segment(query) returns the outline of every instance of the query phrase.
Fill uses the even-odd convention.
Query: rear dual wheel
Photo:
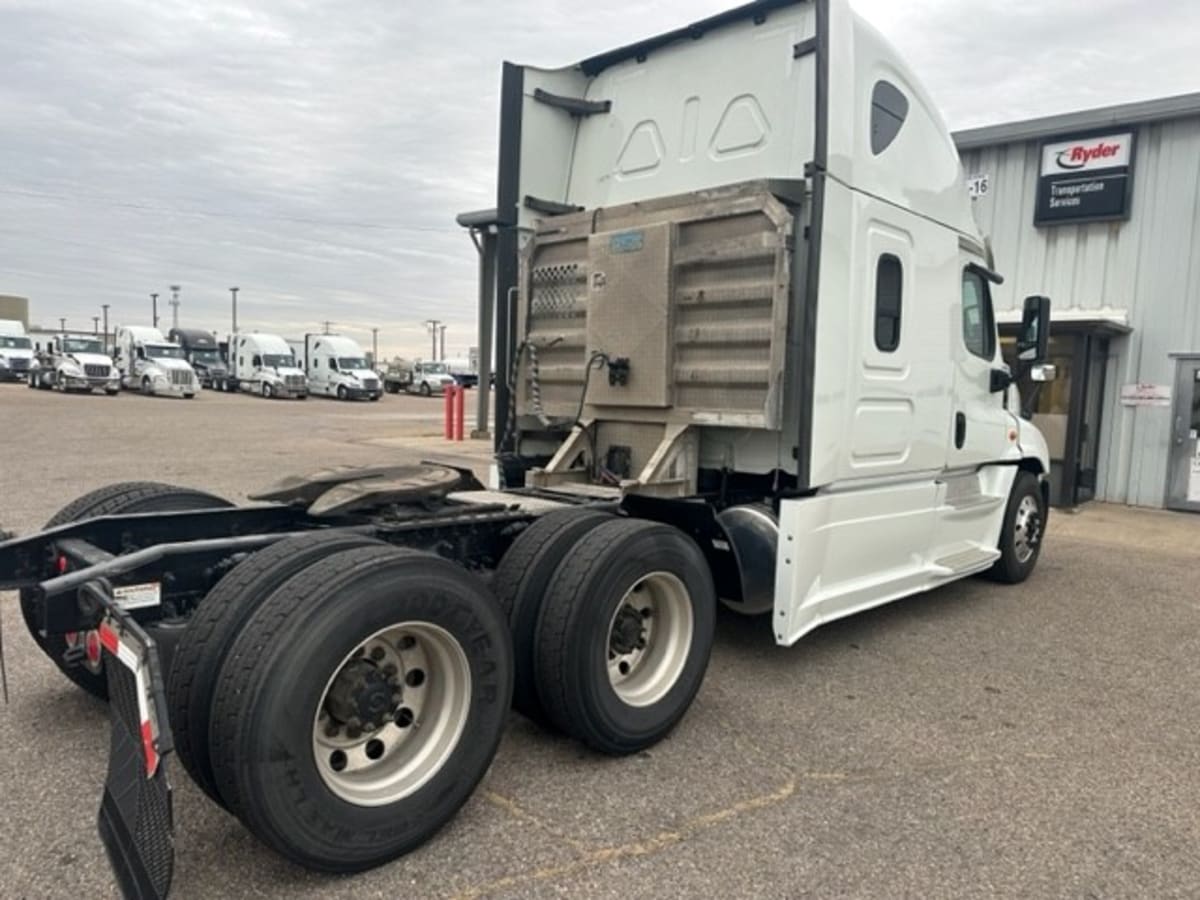
[[[219,497],[198,490],[153,482],[124,482],[106,486],[83,495],[58,511],[46,524],[47,528],[104,516],[152,512],[168,512],[229,507],[230,503]],[[20,603],[23,616],[35,642],[70,680],[89,693],[101,699],[107,699],[108,689],[98,642],[88,634],[62,635],[44,635],[40,633],[41,605],[30,589],[20,591]],[[68,664],[64,655],[77,645],[84,650],[83,660],[75,664]]]
[[[512,649],[506,625],[487,587],[456,564],[431,555],[388,547],[363,547],[324,555],[273,590],[245,623],[222,663],[212,702],[208,746],[216,785],[224,802],[264,843],[303,866],[331,872],[353,872],[381,864],[422,844],[460,808],[483,775],[496,751],[512,693]]]
[[[715,623],[716,595],[707,563],[693,540],[669,525],[618,517],[594,510],[572,509],[551,513],[538,520],[516,539],[498,568],[492,585],[509,614],[517,670],[513,705],[530,719],[559,728],[595,749],[612,754],[634,753],[661,740],[685,714],[702,682],[711,651]]]
[[[594,749],[616,755],[637,752],[663,739],[686,713],[703,680],[712,648],[717,598],[708,565],[698,546],[678,529],[659,523],[618,518],[586,533],[563,558],[547,588],[538,619],[535,643],[534,672],[541,706],[552,723]]]

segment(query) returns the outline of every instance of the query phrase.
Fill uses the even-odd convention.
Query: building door
[[[1174,396],[1167,494],[1167,508],[1200,513],[1200,357],[1179,360]]]
[[[1078,420],[1075,426],[1077,443],[1076,468],[1074,484],[1074,505],[1092,500],[1095,495],[1098,477],[1099,448],[1101,431],[1109,341],[1106,337],[1095,334],[1082,335],[1079,343],[1083,358],[1084,381],[1080,386],[1081,400],[1078,406]]]

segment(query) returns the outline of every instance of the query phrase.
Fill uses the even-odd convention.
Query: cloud
[[[448,351],[462,355],[474,340],[476,255],[454,214],[493,205],[500,63],[504,59],[558,66],[723,9],[727,3],[657,0],[586,5],[533,0],[517,5],[448,0],[430,5],[378,0],[261,0],[257,3],[107,0],[3,0],[0,4],[0,130],[0,292],[29,295],[36,320],[88,327],[103,303],[111,304],[110,323],[147,321],[151,292],[182,284],[182,324],[217,329],[229,327],[228,286],[239,285],[239,324],[292,335],[330,320],[365,343],[377,326],[383,353],[422,353],[425,319],[446,321]],[[909,56],[954,125],[963,126],[1193,89],[1193,48],[1200,40],[1198,12],[1154,0],[1006,4],[955,0],[858,0],[857,5]]]

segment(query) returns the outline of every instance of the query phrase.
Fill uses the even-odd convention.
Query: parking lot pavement
[[[434,841],[402,860],[358,877],[331,878],[305,873],[269,853],[181,775],[176,775],[177,897],[800,897],[1194,897],[1200,894],[1200,749],[1200,662],[1200,518],[1093,505],[1075,516],[1055,514],[1041,563],[1031,581],[1013,589],[974,579],[824,627],[791,649],[776,648],[764,623],[723,613],[709,674],[695,706],[668,741],[628,760],[601,758],[514,715],[495,764],[469,804]],[[427,457],[449,446],[420,436],[437,431],[438,402],[388,397],[378,404],[286,403],[207,394],[192,403],[132,397],[62,397],[0,386],[0,525],[29,530],[77,494],[114,479],[151,478],[184,483],[238,498],[281,473],[329,465]],[[105,710],[73,689],[33,647],[10,594],[2,602],[11,703],[0,712],[0,822],[4,823],[0,894],[15,897],[115,897],[94,824],[108,741]],[[460,459],[482,462],[479,446],[462,445]]]

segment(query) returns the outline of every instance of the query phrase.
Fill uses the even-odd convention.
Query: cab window
[[[993,360],[995,353],[995,336],[996,332],[990,292],[985,278],[968,268],[963,275],[962,300],[962,319],[963,339],[968,350],[973,354],[985,360]]]

